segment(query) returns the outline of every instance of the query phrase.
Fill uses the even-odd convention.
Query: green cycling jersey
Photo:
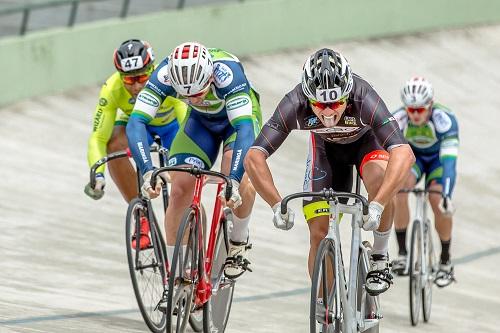
[[[123,83],[119,71],[110,76],[102,87],[99,95],[99,99],[93,117],[93,130],[88,142],[88,148],[87,159],[90,168],[96,162],[107,154],[107,144],[111,137],[114,126],[125,126],[133,109],[136,99],[128,92]],[[186,104],[177,99],[172,97],[167,97],[159,107],[158,111],[154,118],[149,121],[148,125],[153,126],[164,126],[176,120],[181,123],[185,116],[187,108]],[[104,166],[101,166],[96,172],[104,172]]]

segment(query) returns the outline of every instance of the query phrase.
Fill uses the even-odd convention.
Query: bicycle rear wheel
[[[227,222],[225,218],[221,218],[220,224],[216,240],[215,245],[212,269],[210,278],[210,282],[213,288],[218,285],[217,290],[203,306],[203,323],[205,332],[224,332],[228,321],[231,308],[234,291],[235,282],[225,278],[223,273],[225,261],[229,250],[228,227]]]
[[[422,267],[421,229],[421,221],[414,221],[412,229],[410,254],[409,269],[409,288],[410,310],[410,317],[412,325],[416,326],[418,322],[420,313],[420,304],[422,292],[422,281],[421,277]]]
[[[428,223],[424,226],[426,227],[424,237],[424,257],[426,261],[426,274],[422,291],[422,304],[423,316],[424,322],[428,322],[430,317],[431,312],[432,300],[432,290],[434,282],[434,273],[435,260],[433,244],[432,237],[432,230],[429,230],[432,224]]]
[[[165,245],[159,229],[156,220],[150,221],[150,234],[152,237],[150,246],[144,249],[139,249],[139,241],[134,249],[131,244],[134,231],[140,232],[140,218],[149,216],[147,206],[142,199],[136,198],[130,202],[127,212],[126,221],[126,246],[129,270],[134,291],[139,309],[146,324],[153,333],[160,333],[164,331],[166,322],[166,318],[164,313],[157,309],[157,304],[161,300],[164,290],[164,283],[166,274],[165,265]]]
[[[378,319],[378,310],[376,300],[377,296],[372,296],[368,294],[365,287],[366,281],[366,276],[368,272],[370,263],[368,257],[364,255],[361,248],[358,257],[357,282],[356,291],[357,289],[356,311],[360,313],[362,320],[365,320],[365,325],[369,325],[366,320]],[[374,326],[362,332],[371,333],[379,333],[379,323],[377,322]],[[365,248],[372,249],[371,245],[368,241],[364,241],[363,244]]]
[[[190,206],[185,212],[180,226],[178,230],[173,258],[171,265],[171,272],[168,285],[167,308],[166,314],[167,318],[166,329],[167,333],[180,333],[185,332],[188,323],[194,306],[194,292],[199,281],[199,275],[202,270],[199,249],[204,244],[200,244],[199,226],[198,219],[201,217],[197,211]]]
[[[342,314],[336,314],[336,297],[335,286],[337,282],[334,278],[334,273],[335,251],[332,239],[323,239],[316,254],[312,280],[310,306],[310,332],[315,333],[319,332],[326,333],[334,333],[343,332],[342,326]],[[343,308],[342,303],[339,308]],[[334,319],[338,317],[341,319]]]

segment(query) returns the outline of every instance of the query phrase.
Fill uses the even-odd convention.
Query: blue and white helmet
[[[431,83],[422,77],[413,77],[407,81],[401,90],[401,99],[403,103],[406,107],[418,108],[423,107],[430,105],[433,100],[433,88]]]
[[[316,100],[320,102],[334,102],[346,96],[348,96],[353,86],[353,78],[351,69],[349,64],[345,57],[339,53],[330,49],[325,48],[317,51],[308,58],[303,67],[302,80],[302,88],[305,95],[310,99]]]

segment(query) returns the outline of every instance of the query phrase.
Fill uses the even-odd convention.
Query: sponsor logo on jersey
[[[234,110],[238,108],[242,107],[250,103],[250,100],[248,96],[239,96],[237,97],[232,99],[226,103],[226,109],[229,111]]]
[[[228,66],[220,62],[215,64],[214,69],[214,77],[215,85],[219,88],[223,88],[229,86],[233,80],[233,74],[229,66]]]
[[[305,128],[308,128],[315,127],[320,124],[320,120],[319,119],[316,115],[310,115],[304,119],[305,124]]]
[[[241,91],[245,89],[247,85],[247,83],[243,83],[241,84],[240,84],[231,89],[226,95],[227,96],[233,93],[235,93]]]
[[[319,208],[314,211],[315,214],[329,213],[330,211],[330,209],[325,207],[326,208]]]
[[[147,88],[151,89],[152,90],[159,95],[165,97],[165,93],[156,85],[150,81],[148,81],[147,84]]]
[[[99,101],[99,105],[104,107],[105,106],[109,103],[108,102],[106,98],[100,98]]]
[[[317,181],[323,179],[327,176],[327,172],[324,170],[322,170],[312,164],[311,156],[311,152],[310,150],[306,163],[306,171],[303,186],[303,190],[306,191],[311,191],[312,189],[312,183],[313,181]],[[312,149],[311,147],[308,149]],[[314,173],[313,171],[314,168]]]
[[[159,82],[165,85],[171,85],[171,81],[169,76],[168,67],[169,66],[165,65],[159,69],[157,73],[157,78]]]
[[[200,168],[204,168],[205,165],[203,161],[200,159],[196,157],[189,157],[185,159],[185,162],[192,165],[196,166]]]
[[[451,129],[452,125],[452,121],[449,115],[444,112],[444,111],[438,109],[433,111],[433,114],[432,119],[435,125],[435,129],[439,132],[442,133],[446,132]]]
[[[349,116],[345,116],[344,119],[345,126],[346,125],[355,125],[353,126],[357,125],[356,118],[354,117]]]
[[[234,166],[233,165],[232,171],[236,171],[239,165],[240,160],[242,152],[242,149],[238,149],[240,150],[237,150],[236,155]]]
[[[97,111],[94,120],[93,129],[94,133],[100,126],[101,121],[103,112],[102,109],[99,108]]]
[[[144,147],[142,142],[138,142],[137,145],[142,158],[144,163],[147,163],[149,160],[146,155]]]
[[[177,158],[175,157],[173,157],[169,159],[168,164],[169,166],[173,166],[177,164]]]
[[[269,119],[265,125],[276,130],[282,130],[281,127],[278,122],[277,122],[271,118],[272,119]]]
[[[360,128],[358,127],[352,127],[334,126],[336,127],[328,128],[324,128],[316,129],[312,130],[312,132],[319,133],[349,133],[357,131]]]
[[[159,102],[156,97],[148,93],[143,91],[138,96],[138,100],[146,104],[154,107],[158,107],[160,105]]]

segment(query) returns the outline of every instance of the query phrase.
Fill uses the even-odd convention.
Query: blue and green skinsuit
[[[127,136],[133,157],[143,174],[153,169],[150,153],[147,148],[146,124],[157,115],[158,108],[167,97],[176,97],[188,103],[188,111],[172,144],[170,152],[169,165],[173,166],[187,164],[195,165],[201,168],[210,169],[215,161],[222,142],[225,150],[234,150],[229,177],[240,182],[244,174],[243,161],[246,154],[260,130],[262,119],[257,93],[253,89],[244,72],[242,65],[235,56],[220,49],[208,49],[214,64],[213,81],[210,85],[209,92],[201,103],[196,105],[191,104],[187,98],[177,94],[171,83],[167,68],[168,58],[164,59],[151,76],[145,87],[139,94],[127,127]]]
[[[456,179],[456,162],[458,154],[459,140],[459,130],[457,121],[455,115],[448,109],[439,103],[434,103],[429,120],[420,126],[413,125],[409,120],[406,110],[402,107],[393,114],[411,147],[416,158],[416,162],[412,168],[412,171],[418,180],[425,174],[427,187],[433,179],[443,186],[443,191],[446,196],[451,197],[454,187]]]

